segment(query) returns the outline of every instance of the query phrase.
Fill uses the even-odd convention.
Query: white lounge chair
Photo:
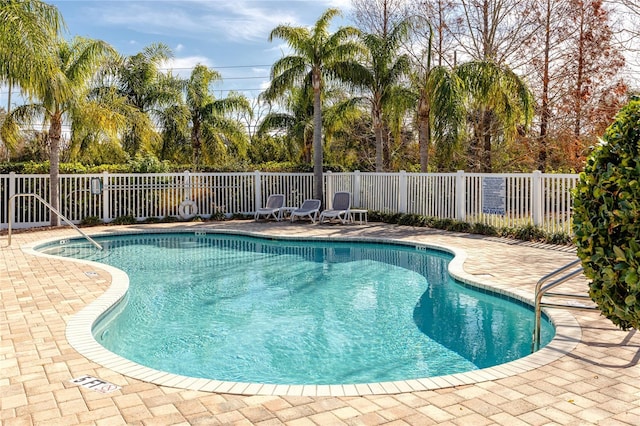
[[[351,220],[350,206],[351,200],[351,194],[348,192],[336,192],[334,196],[331,209],[325,210],[320,214],[320,222],[321,224],[324,220],[339,219],[343,224]]]
[[[317,199],[306,199],[300,207],[290,212],[290,219],[292,223],[296,217],[309,217],[314,224],[317,219],[321,205],[321,201]]]
[[[282,217],[282,207],[284,206],[284,202],[285,198],[283,194],[273,194],[268,197],[265,207],[257,209],[255,213],[254,220],[258,220],[261,216],[265,216],[265,219],[272,217],[277,221],[280,221]]]

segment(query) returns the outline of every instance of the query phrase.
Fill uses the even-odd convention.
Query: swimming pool
[[[112,351],[144,365],[186,376],[240,382],[319,384],[378,382],[453,374],[506,362],[529,354],[533,315],[523,304],[478,291],[452,279],[447,273],[447,265],[452,256],[420,247],[385,244],[319,241],[309,242],[262,239],[214,234],[152,234],[99,239],[107,250],[98,252],[78,240],[43,248],[46,253],[92,259],[121,268],[130,275],[131,285],[124,301],[92,327],[96,339]],[[547,322],[542,332],[545,343],[551,339],[554,330]],[[325,301],[322,309],[309,303]],[[214,364],[202,363],[205,358],[215,360]],[[288,296],[292,305],[281,304]],[[151,256],[141,256],[141,248]],[[154,261],[145,264],[144,257]],[[219,322],[224,316],[229,323]],[[262,361],[274,361],[272,366]]]

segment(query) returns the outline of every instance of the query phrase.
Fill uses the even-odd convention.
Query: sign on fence
[[[506,197],[506,179],[503,177],[482,177],[482,213],[486,214],[505,215]]]

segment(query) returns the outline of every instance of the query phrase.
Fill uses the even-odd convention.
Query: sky
[[[213,85],[215,97],[225,97],[229,90],[240,91],[250,98],[254,98],[268,86],[270,66],[286,52],[286,46],[281,39],[268,40],[271,30],[282,23],[297,26],[312,26],[327,8],[334,7],[342,10],[342,16],[334,19],[335,28],[348,23],[350,0],[252,0],[181,0],[60,0],[46,2],[56,6],[62,15],[67,27],[64,37],[68,39],[79,36],[103,40],[109,43],[122,55],[134,55],[153,43],[163,42],[173,51],[174,57],[166,67],[173,69],[173,73],[188,76],[195,65],[202,64],[215,69],[222,74],[223,81]]]
[[[163,42],[173,51],[174,57],[167,66],[175,73],[187,77],[197,63],[216,69],[224,79],[213,86],[215,96],[219,98],[227,95],[230,89],[242,92],[250,99],[254,98],[268,86],[270,66],[287,52],[287,46],[279,38],[269,42],[268,37],[272,29],[281,24],[289,24],[295,26],[312,26],[327,8],[334,7],[342,10],[342,16],[334,19],[334,27],[350,24],[350,0],[56,0],[48,0],[60,10],[67,27],[64,37],[70,39],[76,35],[107,41],[122,55],[134,55],[153,43]],[[0,106],[7,106],[7,88],[3,86],[0,90]],[[12,105],[24,103],[14,88]]]

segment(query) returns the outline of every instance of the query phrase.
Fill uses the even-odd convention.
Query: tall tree
[[[358,28],[366,33],[378,35],[384,37],[400,22],[407,19],[407,0],[351,0],[352,12],[352,18]]]
[[[250,104],[244,96],[232,93],[228,97],[221,99],[216,99],[211,92],[210,84],[221,79],[221,75],[216,71],[199,64],[192,71],[186,85],[186,103],[191,123],[191,144],[193,152],[193,163],[197,168],[200,164],[202,153],[207,151],[216,152],[227,152],[226,148],[231,147],[242,156],[246,153],[246,146],[248,138],[246,131],[238,121],[230,117],[231,113],[239,111],[250,112]]]
[[[527,124],[531,117],[531,95],[521,79],[512,71],[526,63],[527,59],[522,56],[522,47],[536,31],[538,24],[535,18],[534,0],[459,0],[457,26],[451,32],[464,56],[471,57],[472,61],[458,68],[457,73],[462,77],[470,91],[470,102],[467,106],[473,134],[471,138],[469,153],[470,165],[473,169],[488,172],[492,170],[492,160],[491,156],[492,142],[498,139],[501,135],[510,136],[517,120],[511,120],[519,116]],[[518,107],[514,110],[504,109],[509,107]]]
[[[284,137],[286,141],[290,158],[294,158],[307,163],[311,163],[313,136],[313,91],[302,88],[294,87],[281,96],[283,109],[273,110],[264,117],[259,126],[258,133],[261,137],[273,132]]]
[[[473,61],[461,65],[456,69],[456,73],[462,81],[467,95],[467,109],[472,133],[470,147],[471,168],[483,172],[492,173],[492,146],[496,139],[500,137],[508,140],[514,138],[520,127],[525,127],[529,125],[533,114],[533,98],[531,92],[522,79],[506,66],[502,66],[490,61]]]
[[[38,0],[13,1],[9,0],[2,0],[0,4],[0,79],[8,83],[9,87],[9,103],[7,110],[11,110],[11,88],[16,84],[24,93],[33,94],[38,90],[43,90],[43,86],[47,84],[47,79],[51,74],[53,66],[49,50],[52,41],[57,39],[59,31],[64,25],[62,17],[56,7]]]
[[[159,139],[159,135],[155,130],[155,120],[161,120],[164,109],[179,105],[183,100],[182,94],[184,83],[169,73],[162,72],[161,68],[173,55],[169,47],[161,43],[156,43],[144,48],[140,53],[123,58],[116,65],[116,86],[120,94],[128,99],[129,103],[142,113],[132,117],[130,128],[123,134],[122,143],[125,150],[132,156],[142,151],[153,152]]]
[[[537,29],[535,6],[537,0],[460,0],[457,10],[456,26],[452,30],[451,34],[457,41],[457,49],[461,49],[462,53],[474,61],[492,61],[498,64],[508,64],[513,70],[518,68],[528,60],[521,56],[521,48]]]
[[[423,173],[429,171],[429,153],[434,141],[441,160],[452,156],[453,149],[457,146],[464,120],[464,112],[462,82],[453,71],[449,56],[444,52],[445,40],[451,41],[447,36],[445,16],[454,6],[448,2],[438,1],[435,6],[427,2],[413,7],[416,18],[412,19],[413,33],[408,51],[412,54],[413,64],[411,78],[412,86],[417,93],[416,112],[415,116],[419,145],[420,168]],[[434,19],[438,24],[436,33],[430,19]]]
[[[595,105],[604,91],[611,90],[615,83],[615,78],[618,72],[624,65],[624,57],[612,45],[612,30],[609,24],[609,14],[601,0],[570,0],[569,12],[572,19],[566,25],[571,25],[570,34],[565,47],[565,55],[564,66],[570,70],[571,76],[567,102],[564,106],[566,112],[570,114],[573,124],[573,135],[578,140],[596,118],[593,114]],[[608,113],[611,120],[618,107]]]
[[[454,71],[445,66],[437,66],[424,69],[422,73],[417,73],[414,80],[418,93],[418,102],[416,115],[418,132],[421,172],[429,172],[429,154],[432,144],[435,143],[440,159],[449,162],[453,151],[457,146],[463,131],[465,114],[464,103],[464,91],[462,81]]]
[[[456,49],[460,50],[455,44],[455,40],[452,35],[452,30],[456,25],[457,2],[453,0],[423,0],[410,3],[408,11],[409,15],[420,18],[411,20],[414,24],[413,30],[414,36],[408,50],[418,61],[418,63],[423,63],[430,56],[429,66],[446,66],[450,68],[456,65]]]
[[[407,98],[412,97],[412,93],[401,85],[403,79],[407,77],[410,69],[410,60],[408,55],[399,53],[402,43],[407,36],[410,28],[410,22],[405,20],[399,22],[387,30],[386,34],[367,33],[362,35],[362,41],[367,50],[367,55],[364,63],[354,63],[350,69],[351,83],[365,90],[371,107],[371,114],[376,142],[376,171],[380,172],[389,169],[391,152],[389,133],[390,119],[384,112],[391,110],[393,104],[398,104]]]
[[[50,203],[54,208],[59,209],[59,195],[58,184],[60,149],[63,122],[67,120],[73,126],[73,122],[87,113],[87,97],[92,79],[100,67],[104,65],[116,53],[106,42],[77,37],[71,43],[61,39],[56,44],[54,49],[48,51],[55,55],[52,61],[55,65],[47,79],[48,84],[38,88],[34,97],[40,102],[23,105],[13,110],[7,117],[2,127],[2,136],[5,141],[15,142],[22,128],[31,128],[35,121],[41,120],[44,125],[48,125],[48,137],[50,153]],[[59,217],[51,214],[51,226],[59,225]]]
[[[265,93],[268,99],[273,99],[295,85],[310,86],[313,91],[313,108],[314,112],[313,129],[314,197],[323,200],[323,157],[322,134],[322,95],[326,79],[330,79],[336,76],[339,69],[352,64],[351,59],[361,50],[360,46],[354,38],[360,33],[354,27],[342,27],[333,33],[329,32],[330,21],[340,13],[337,9],[328,9],[320,17],[311,29],[286,25],[280,25],[273,29],[269,37],[270,42],[275,38],[283,39],[292,48],[293,53],[280,59],[273,64],[271,71],[271,84]]]
[[[543,43],[543,48],[539,57],[534,57],[532,64],[541,79],[539,115],[539,142],[538,165],[539,170],[546,170],[547,162],[549,140],[548,136],[552,110],[551,94],[552,80],[551,82],[552,63],[554,60],[552,49],[562,42],[565,32],[560,30],[556,23],[559,18],[566,16],[567,8],[567,2],[563,1],[550,0],[546,0],[542,5],[540,16],[541,25],[540,25]]]

